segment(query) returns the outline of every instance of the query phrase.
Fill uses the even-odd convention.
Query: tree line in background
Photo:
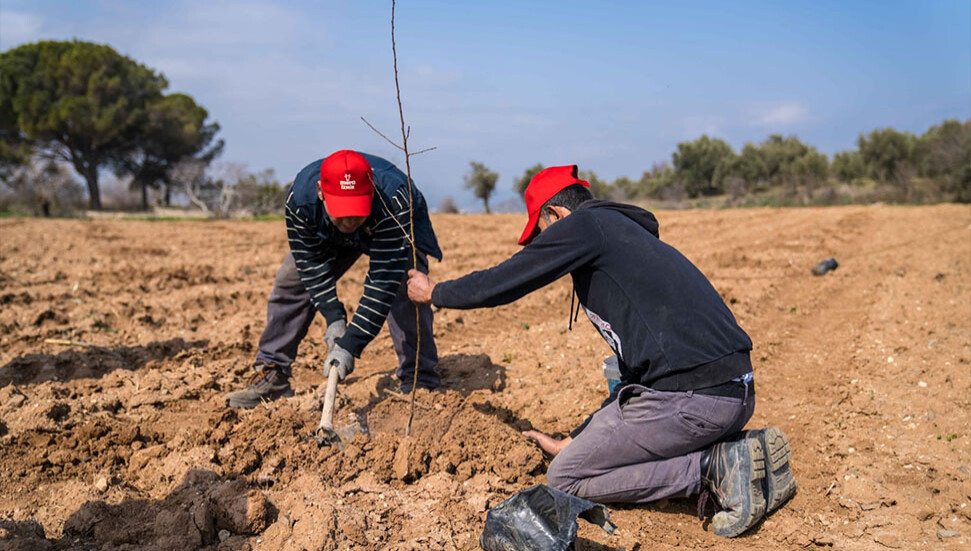
[[[66,215],[82,203],[86,189],[89,209],[102,209],[101,175],[106,169],[129,182],[144,210],[151,204],[192,204],[211,216],[280,212],[286,190],[270,171],[249,173],[239,165],[212,165],[225,146],[217,137],[220,127],[192,97],[181,93],[165,93],[168,83],[164,76],[104,45],[75,40],[36,42],[0,53],[0,212],[28,210],[39,215]],[[946,201],[971,202],[971,121],[947,120],[919,135],[887,128],[859,135],[856,149],[835,154],[832,159],[793,136],[771,135],[760,144],[748,143],[737,153],[726,141],[704,135],[694,141],[679,143],[669,162],[656,163],[636,180],[622,176],[608,183],[591,171],[580,171],[596,198],[651,201],[670,207],[716,205],[815,205],[874,202],[924,203]],[[474,160],[463,181],[488,212],[499,175]],[[530,166],[513,184],[520,195],[542,165]],[[453,197],[446,197],[438,211],[457,211]],[[130,196],[114,202],[114,207],[135,207]],[[84,188],[71,175],[72,168],[84,181]]]
[[[28,209],[39,215],[68,214],[82,202],[84,189],[71,177],[69,166],[84,180],[90,210],[103,209],[101,175],[106,169],[129,181],[131,188],[139,193],[141,209],[148,209],[150,190],[157,204],[170,206],[174,199],[183,199],[213,215],[224,215],[240,209],[257,214],[282,208],[284,189],[270,171],[251,175],[235,165],[226,166],[220,175],[209,174],[208,167],[222,151],[225,143],[217,137],[220,124],[209,120],[208,112],[186,93],[165,93],[168,83],[164,76],[105,45],[76,41],[44,41],[13,48],[0,54],[0,185],[0,210]],[[127,198],[114,206],[131,207]]]
[[[589,182],[594,197],[617,200],[652,200],[671,206],[699,204],[743,206],[756,205],[825,205],[882,201],[900,203],[971,202],[971,121],[947,120],[919,135],[887,128],[859,135],[856,149],[835,154],[832,160],[795,136],[771,135],[760,144],[748,143],[737,154],[726,141],[704,135],[693,141],[679,143],[669,163],[656,163],[637,180],[622,176],[608,183],[591,171],[579,171],[580,178]],[[494,191],[498,175],[480,163],[472,162],[472,169],[466,177],[466,186],[488,209],[488,199]],[[514,182],[514,188],[521,196],[534,175],[544,168],[541,163],[528,168]],[[447,198],[449,209],[454,210],[454,200]]]

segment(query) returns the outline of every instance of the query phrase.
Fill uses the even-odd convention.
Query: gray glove
[[[344,333],[346,329],[346,320],[341,319],[329,324],[328,325],[325,332],[325,342],[329,351],[333,350],[337,341]]]
[[[353,371],[355,358],[352,354],[335,344],[330,350],[329,354],[325,361],[324,368],[324,376],[329,377],[331,368],[337,369],[338,376],[338,380],[342,381]]]

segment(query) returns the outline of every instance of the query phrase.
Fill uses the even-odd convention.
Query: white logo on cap
[[[344,177],[345,179],[340,181],[340,186],[342,190],[352,190],[356,188],[356,181],[351,179],[352,177],[350,173],[345,173]]]

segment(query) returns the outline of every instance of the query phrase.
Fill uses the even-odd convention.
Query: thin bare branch
[[[401,146],[394,142],[370,123],[364,117],[360,117],[363,122],[373,131],[390,143],[391,145],[400,150],[405,152],[409,157],[418,155],[432,151],[437,149],[437,146],[430,147],[414,152],[408,152]],[[407,135],[410,135],[410,125],[408,128]]]
[[[410,156],[408,150],[408,139],[410,132],[410,127],[406,129],[402,103],[397,60],[395,33],[395,15],[396,1],[392,0],[391,31],[393,62],[396,92],[402,136],[403,140],[402,144],[405,155],[406,171],[409,195],[409,211],[411,239],[412,243],[415,241],[413,183],[410,170]],[[416,344],[415,362],[412,383],[411,401],[409,411],[409,416],[406,428],[406,436],[410,436],[415,410],[421,341],[421,332],[417,331]],[[412,245],[412,267],[417,270],[417,248]],[[420,313],[419,306],[415,304],[416,326],[420,328]]]
[[[361,119],[368,127],[384,139],[393,146],[402,151],[407,152],[405,148],[399,145],[394,142],[374,126],[362,116]]]
[[[411,177],[410,164],[410,157],[437,149],[437,147],[429,147],[414,153],[408,152],[408,140],[410,136],[411,127],[406,125],[404,117],[397,63],[397,57],[395,33],[395,17],[396,1],[392,0],[391,21],[391,34],[394,76],[402,139],[402,144],[398,145],[375,127],[362,116],[361,120],[373,131],[383,138],[394,147],[404,152],[409,196],[409,216],[410,236],[407,232],[405,237],[411,243],[412,255],[412,267],[417,270],[417,247],[415,246],[413,181]],[[416,405],[416,396],[419,362],[421,346],[420,315],[419,305],[415,304],[416,326],[420,328],[416,336],[416,346],[414,374],[410,399],[410,410],[405,435],[410,436]],[[399,227],[404,231],[400,223]]]

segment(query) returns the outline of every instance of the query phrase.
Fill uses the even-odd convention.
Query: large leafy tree
[[[464,176],[464,184],[466,189],[470,189],[477,198],[483,201],[485,212],[490,214],[489,199],[495,189],[499,174],[488,169],[484,164],[473,161],[470,163],[471,171]]]
[[[637,194],[631,196],[645,195],[650,197],[659,198],[674,193],[675,182],[674,169],[666,162],[653,164],[650,170],[645,171],[636,185],[638,190]]]
[[[839,180],[846,183],[851,183],[866,176],[866,167],[862,157],[856,150],[849,150],[836,153],[833,157],[831,168],[833,175]]]
[[[141,124],[131,129],[130,144],[136,146],[126,151],[121,151],[111,160],[117,172],[132,175],[132,186],[141,190],[143,208],[148,209],[147,189],[164,186],[167,203],[174,170],[179,163],[190,160],[197,160],[207,164],[221,152],[224,145],[222,140],[215,141],[215,136],[220,127],[216,122],[207,123],[208,113],[188,95],[175,93],[157,98],[147,105]]]
[[[924,176],[936,179],[942,182],[945,188],[952,192],[956,200],[963,202],[971,202],[971,121],[960,121],[952,119],[932,127],[919,138],[915,153],[920,165],[920,172]]]
[[[704,135],[700,138],[691,142],[683,142],[678,144],[678,151],[672,154],[672,162],[676,177],[682,184],[689,197],[696,197],[700,195],[715,195],[722,191],[717,185],[714,178],[716,168],[722,159],[735,155],[730,146],[723,140]]]
[[[3,82],[6,76],[0,64],[0,181],[9,185],[17,177],[18,169],[29,167],[32,150],[30,144],[21,134],[11,106],[11,98],[3,92]]]
[[[804,168],[808,165],[800,160],[805,157],[815,157],[814,149],[806,145],[794,135],[784,136],[777,134],[771,134],[759,147],[759,151],[762,157],[767,177],[771,185],[792,185],[799,180]],[[818,160],[813,160],[813,164],[818,164]]]
[[[748,142],[743,148],[741,154],[725,156],[718,164],[712,178],[717,188],[722,189],[730,188],[734,194],[744,194],[757,188],[767,180],[769,171],[762,149]]]
[[[113,161],[135,150],[138,146],[132,139],[147,119],[147,107],[158,101],[167,84],[163,76],[117,52],[109,46],[74,40],[70,41],[46,41],[20,46],[0,54],[0,155],[7,165],[25,160],[28,151],[48,159],[61,159],[70,163],[86,181],[91,209],[101,210],[99,171]]]
[[[871,176],[878,180],[883,181],[903,180],[905,169],[914,166],[914,154],[917,138],[909,132],[903,132],[890,128],[873,130],[867,137],[861,134],[858,139],[858,150]]]
[[[801,189],[807,200],[811,199],[813,190],[826,181],[829,169],[828,159],[814,148],[805,144],[795,136],[784,136],[775,133],[757,146],[750,143],[746,144],[739,155],[728,155],[723,157],[717,166],[713,176],[716,189],[728,190],[737,198],[754,191],[764,191],[771,186],[784,187],[795,196]]]

